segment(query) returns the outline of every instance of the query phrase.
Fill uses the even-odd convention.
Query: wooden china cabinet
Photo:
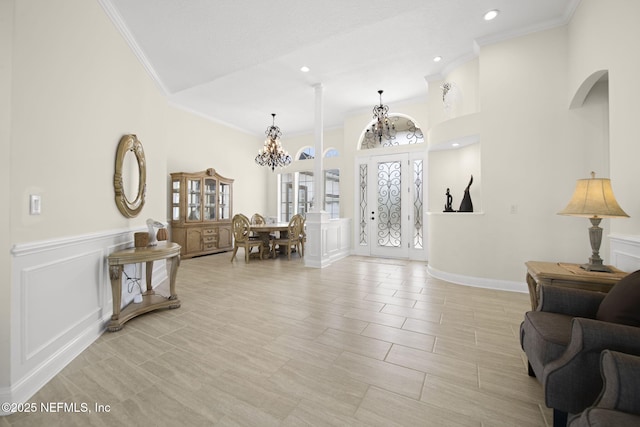
[[[232,249],[232,232],[231,228],[233,185],[233,179],[222,177],[214,169],[210,168],[201,172],[187,173],[183,172],[171,173],[171,198],[170,203],[172,240],[182,246],[181,255],[184,258],[221,252]]]

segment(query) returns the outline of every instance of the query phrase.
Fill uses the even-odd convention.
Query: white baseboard
[[[500,290],[513,292],[528,293],[528,288],[525,282],[508,281],[506,280],[481,278],[477,277],[468,276],[441,271],[428,266],[427,270],[430,275],[435,278],[457,284],[462,285],[490,289]]]

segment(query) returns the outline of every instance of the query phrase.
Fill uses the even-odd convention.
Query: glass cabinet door
[[[186,202],[187,206],[187,221],[200,221],[201,217],[201,180],[199,179],[191,180],[193,179],[187,179],[187,195],[186,193],[187,200]]]
[[[230,219],[230,196],[231,198],[230,189],[230,185],[226,183],[220,182],[220,192],[219,215],[219,219]]]
[[[204,199],[203,204],[203,211],[204,213],[203,220],[207,221],[216,219],[216,180],[207,178],[204,181],[204,191],[203,195]]]
[[[171,198],[172,202],[172,220],[176,221],[180,220],[180,181],[181,180],[177,179],[172,181],[172,193]]]

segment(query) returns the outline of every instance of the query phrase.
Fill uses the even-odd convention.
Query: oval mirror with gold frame
[[[145,202],[146,188],[146,163],[142,145],[135,134],[129,134],[122,137],[119,143],[116,156],[114,180],[115,200],[117,206],[119,210],[125,217],[132,218],[137,216],[143,208]],[[138,180],[137,181],[137,194],[128,196],[126,190],[128,182],[124,182],[123,174],[127,177],[132,180],[131,173],[127,174],[125,167],[125,159],[130,155],[135,156],[135,163],[137,167]],[[127,162],[128,165],[133,162]]]

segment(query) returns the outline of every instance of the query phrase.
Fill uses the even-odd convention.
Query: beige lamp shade
[[[606,178],[595,178],[595,173],[592,171],[592,179],[581,179],[577,180],[576,188],[572,197],[567,206],[557,214],[564,215],[591,217],[628,217],[617,202],[614,196],[610,180]]]

